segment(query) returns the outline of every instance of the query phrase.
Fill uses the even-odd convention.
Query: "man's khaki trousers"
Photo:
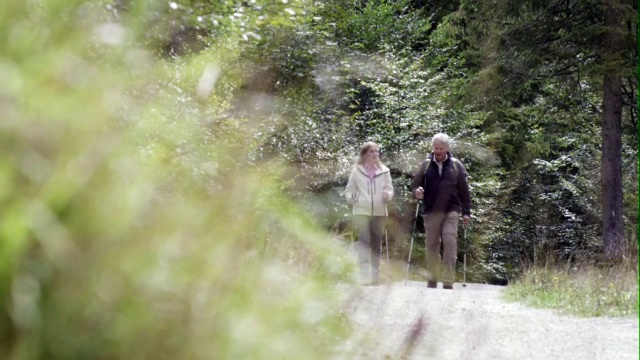
[[[457,257],[457,237],[459,218],[459,213],[455,211],[445,213],[443,212],[432,212],[424,215],[424,225],[426,234],[425,243],[427,266],[428,275],[426,280],[438,282],[441,272],[441,266],[444,265],[442,280],[443,284],[452,284],[455,280],[455,268]],[[442,242],[443,248],[443,258],[440,257],[440,246]]]

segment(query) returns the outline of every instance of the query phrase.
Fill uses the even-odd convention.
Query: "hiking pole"
[[[413,228],[412,229],[411,242],[409,254],[407,262],[406,274],[405,279],[405,286],[408,279],[409,273],[410,263],[412,252],[412,248],[414,243],[415,233],[417,222],[418,215],[419,211],[419,201],[416,206],[416,210],[414,218]]]
[[[463,287],[466,287],[466,262],[467,242],[467,235],[466,237],[467,230],[467,226],[463,224],[463,231],[464,237],[463,239],[464,243],[463,262]]]
[[[389,257],[388,238],[387,231],[385,228],[383,238],[380,244],[380,258],[382,259],[384,255],[384,250],[386,246],[386,260],[388,264],[389,262]],[[383,246],[383,242],[385,246],[384,248]]]
[[[386,256],[387,264],[389,264],[389,255],[388,238],[388,232],[386,228],[385,231],[385,238]]]

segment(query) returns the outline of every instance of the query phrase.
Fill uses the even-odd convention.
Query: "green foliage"
[[[166,61],[149,50],[156,28],[146,32],[145,23],[164,20],[172,8],[150,8],[148,2],[131,2],[115,16],[115,8],[53,0],[43,6],[11,1],[1,6],[0,37],[5,40],[0,62],[0,71],[9,79],[0,96],[3,119],[0,145],[0,199],[3,210],[0,221],[0,357],[10,359],[125,358],[129,359],[166,358],[331,358],[337,343],[350,332],[336,308],[333,283],[346,280],[352,266],[339,246],[283,194],[283,164],[256,160],[260,139],[248,116],[236,108],[235,90],[241,87],[237,66],[243,34],[229,31],[226,38],[215,38],[215,46],[190,56]]]
[[[380,50],[403,50],[414,46],[424,40],[424,35],[429,29],[429,23],[423,20],[422,10],[411,9],[408,0],[395,1],[385,0],[374,0],[358,2],[352,2],[341,0],[333,0],[322,3],[317,10],[320,23],[320,30],[327,33],[336,41],[338,45],[346,49],[361,51],[367,53],[374,53]]]

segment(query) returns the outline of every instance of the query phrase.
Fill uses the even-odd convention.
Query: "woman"
[[[361,281],[365,283],[374,284],[378,282],[378,278],[380,259],[380,251],[385,224],[388,215],[386,203],[392,199],[394,195],[390,171],[379,159],[379,146],[372,142],[367,142],[361,148],[358,160],[351,172],[345,192],[345,196],[349,204],[353,205],[353,221],[356,227],[358,236],[357,247]]]

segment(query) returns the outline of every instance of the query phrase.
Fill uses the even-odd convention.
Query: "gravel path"
[[[503,287],[470,283],[465,289],[459,284],[454,284],[454,290],[432,289],[427,289],[424,282],[401,282],[379,286],[368,286],[344,287],[344,312],[353,324],[355,334],[341,353],[344,359],[561,359],[630,359],[637,360],[639,353],[638,318],[583,318],[561,315],[551,310],[534,309],[517,303],[503,301],[501,294]]]

